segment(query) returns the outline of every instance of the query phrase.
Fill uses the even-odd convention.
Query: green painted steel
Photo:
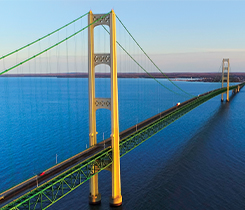
[[[46,209],[66,195],[81,185],[88,180],[94,175],[98,173],[112,164],[112,149],[109,147],[73,167],[36,188],[17,199],[16,200],[1,208],[1,210],[5,210],[9,209],[13,210],[26,209],[31,210],[42,209]],[[180,107],[177,107],[172,111],[168,114],[161,117],[129,136],[125,138],[120,141],[120,156],[123,156],[157,133],[181,117],[200,105],[214,97],[226,91],[226,87],[209,92],[198,97],[193,98],[187,103]],[[233,85],[235,86],[230,86],[230,90],[237,89],[238,85]],[[242,88],[245,84],[245,83],[238,84]]]
[[[34,210],[39,209],[46,209],[52,205],[66,195],[78,187],[91,178],[91,177],[112,164],[112,148],[107,148],[95,155],[80,163],[54,178],[22,196],[14,201],[3,207],[1,210],[12,209],[26,209],[30,210],[30,209]]]
[[[194,96],[190,94],[182,89],[178,86],[171,80],[167,77],[165,73],[162,72],[162,71],[149,56],[143,49],[139,44],[128,30],[126,27],[119,18],[120,17],[116,16],[120,23],[132,39],[140,49],[143,53],[150,61],[163,76],[171,83],[180,90],[184,93],[192,97]]]
[[[163,84],[151,74],[138,62],[133,57],[117,40],[116,42],[121,49],[137,64],[148,76],[154,80],[163,87],[169,91],[178,95],[182,96],[184,95],[180,94],[179,93],[174,91]],[[109,35],[110,33],[103,25],[101,26],[105,29],[103,30],[106,30]],[[166,76],[167,79],[176,86],[176,84],[174,83]],[[187,94],[192,97],[194,96],[189,94]],[[148,59],[150,59],[151,60],[148,55],[147,54]],[[181,89],[178,87],[177,85],[178,89]]]
[[[17,64],[1,72],[0,71],[0,75],[1,75],[10,71],[11,70],[12,70],[17,67],[33,59],[50,50],[64,42],[78,34],[89,27],[91,25],[95,23],[101,19],[103,18],[110,13],[110,12],[108,13],[96,20],[92,23],[81,29],[64,39],[60,41],[46,49],[40,52]]]
[[[0,56],[0,60],[9,56],[26,48],[27,47],[28,47],[46,38],[59,31],[72,24],[73,23],[74,23],[79,20],[88,15],[89,12],[88,12],[83,15],[79,17],[67,24],[63,26],[48,34],[28,44],[20,48],[5,55],[1,57]]]
[[[218,89],[209,93],[209,94],[194,98],[196,99],[180,108],[176,108],[176,110],[165,116],[157,120],[151,124],[144,128],[136,132],[130,136],[125,139],[121,139],[120,147],[121,157],[125,155],[126,154],[157,133],[181,117],[210,99],[224,92],[226,92],[226,87],[224,88]],[[238,85],[234,85],[236,86],[230,86],[230,90],[236,89]],[[245,84],[245,83],[241,83],[243,84],[239,84],[242,88]]]

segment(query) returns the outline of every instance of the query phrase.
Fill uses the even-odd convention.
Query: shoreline
[[[221,79],[221,73],[194,73],[182,72],[180,73],[165,73],[165,75],[164,75],[160,73],[151,73],[152,76],[158,79],[163,79],[167,77],[168,78],[172,80],[170,81],[178,81],[199,82],[219,82]],[[6,74],[0,75],[0,77],[47,77],[68,78],[88,78],[88,73],[50,73],[46,74]],[[152,77],[145,73],[118,73],[118,78],[150,78]],[[241,72],[233,72],[231,73],[230,74],[230,82],[238,82],[245,81],[245,73]],[[96,73],[95,76],[97,78],[110,78],[110,73]]]

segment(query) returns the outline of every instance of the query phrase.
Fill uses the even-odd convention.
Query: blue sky
[[[65,0],[0,0],[0,26],[1,30],[0,37],[0,55],[5,54],[22,46],[54,30],[87,12],[91,9],[94,14],[99,13],[105,13],[113,9],[126,26],[143,48],[165,72],[193,71],[197,72],[218,71],[223,58],[230,58],[231,66],[233,72],[244,71],[245,65],[245,1],[184,1],[160,1],[148,0],[144,1],[140,0],[101,1]]]

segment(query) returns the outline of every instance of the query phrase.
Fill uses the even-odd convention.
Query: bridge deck
[[[78,165],[80,168],[86,166],[89,175],[79,185],[83,183],[93,176],[89,170],[92,166],[87,167],[93,161],[93,166],[99,167],[97,173],[104,169],[110,165],[112,161],[110,158],[111,149],[111,139],[109,138],[94,146],[66,160],[61,163],[56,165],[40,174],[29,179],[6,191],[0,194],[0,205],[9,202],[14,203],[10,201],[18,196],[22,195],[26,192],[31,191],[36,191],[40,188],[44,189],[45,183],[51,182],[55,185],[57,182],[57,177],[62,176],[64,180],[66,177],[61,175],[66,172],[73,170],[77,171]],[[213,97],[217,95],[226,91],[226,88],[221,88],[200,95],[173,107],[154,116],[138,124],[131,127],[120,133],[120,146],[121,156],[125,155],[128,152],[161,130],[165,127],[173,122],[177,119],[196,107]],[[237,88],[237,85],[230,87],[230,90]],[[239,87],[243,87],[245,83],[241,83]],[[95,165],[98,164],[98,160],[103,163],[100,165]],[[37,185],[37,181],[41,186],[35,188]],[[144,132],[148,132],[149,134],[145,136]],[[153,133],[148,129],[154,129]],[[141,138],[140,135],[144,135],[144,138]],[[61,197],[65,195],[62,191],[62,195]],[[7,204],[6,209],[9,209],[8,206]],[[25,195],[20,197],[25,198]],[[52,182],[54,179],[56,182]],[[23,199],[21,202],[24,203]]]
[[[9,189],[0,194],[0,203],[5,202],[22,193],[32,189],[39,183],[39,185],[49,180],[55,176],[70,168],[76,164],[84,161],[94,155],[111,146],[111,137],[105,140],[68,159],[48,169],[36,176],[34,176],[23,182]],[[175,106],[158,114],[127,129],[119,133],[121,141],[123,141],[128,137],[152,123],[162,118],[191,101],[195,100],[197,98],[193,98],[184,102],[178,106]]]

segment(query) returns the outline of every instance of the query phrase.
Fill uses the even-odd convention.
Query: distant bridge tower
[[[229,102],[229,70],[230,66],[229,59],[223,59],[222,70],[222,89],[224,86],[224,82],[228,83],[227,84],[227,90],[226,97],[227,95],[226,101]],[[222,103],[224,101],[223,96],[223,92],[221,95],[221,99]]]
[[[111,171],[112,173],[112,196],[110,202],[111,206],[120,206],[122,203],[121,189],[120,166],[119,134],[119,125],[118,102],[118,96],[117,73],[116,43],[116,17],[113,9],[110,14],[93,14],[91,10],[88,17],[88,25],[90,25],[88,31],[88,59],[89,89],[89,136],[90,146],[94,146],[97,142],[96,135],[97,135],[96,128],[96,110],[98,109],[105,108],[111,110],[111,134],[112,156],[113,159]],[[111,98],[95,98],[95,66],[100,64],[106,64],[110,66],[111,78]],[[104,54],[94,53],[94,28],[99,25],[108,25],[110,28],[110,54]],[[97,204],[101,202],[101,196],[98,189],[98,175],[96,174],[90,180],[90,193],[89,200],[90,204]],[[92,173],[96,173],[96,169],[94,167]],[[92,23],[100,18],[100,20],[92,24]]]

